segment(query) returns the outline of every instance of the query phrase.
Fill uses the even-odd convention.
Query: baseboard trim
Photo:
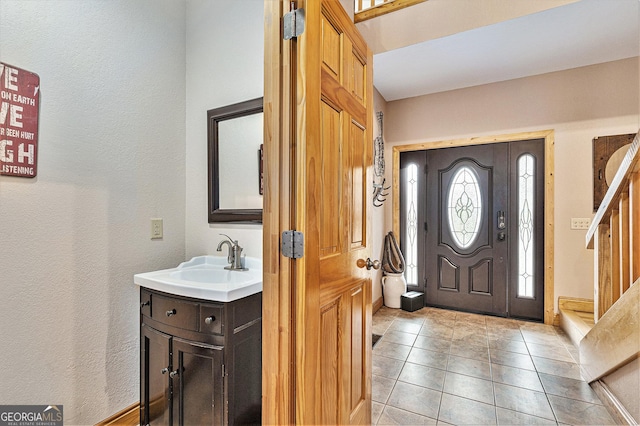
[[[118,425],[121,426],[135,426],[139,425],[140,421],[139,406],[139,401],[129,406],[95,425],[96,426]]]
[[[383,305],[383,297],[379,297],[374,303],[373,301],[372,310],[373,312],[371,313],[375,314]]]
[[[592,388],[612,416],[614,420],[621,424],[632,425],[637,425],[638,423],[612,392],[604,382],[600,380],[597,380],[590,384]]]

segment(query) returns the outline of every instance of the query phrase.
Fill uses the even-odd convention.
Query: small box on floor
[[[406,311],[411,312],[421,309],[424,305],[424,293],[415,291],[410,291],[402,294],[401,299],[401,308]]]

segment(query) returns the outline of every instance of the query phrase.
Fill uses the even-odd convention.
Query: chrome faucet
[[[221,253],[223,245],[228,245],[228,262],[231,264],[223,269],[239,271],[244,271],[249,270],[243,266],[242,262],[241,253],[243,249],[239,244],[237,240],[232,240],[228,235],[224,234],[219,234],[224,236],[229,240],[223,240],[217,245],[217,251]]]

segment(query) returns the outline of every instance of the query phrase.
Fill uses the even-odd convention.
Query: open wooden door
[[[299,0],[296,7],[305,11],[305,33],[289,41],[280,40],[279,25],[282,15],[289,10],[289,3],[266,0],[265,86],[265,147],[266,159],[264,223],[263,362],[263,424],[370,424],[371,415],[371,272],[358,266],[371,255],[370,225],[366,217],[372,202],[367,183],[371,182],[372,116],[372,54],[338,0]],[[288,228],[304,233],[304,255],[293,261],[281,253],[282,232]]]

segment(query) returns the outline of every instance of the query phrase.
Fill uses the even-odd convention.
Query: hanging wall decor
[[[388,192],[384,192],[389,190],[390,186],[385,187],[386,180],[384,177],[385,168],[384,153],[383,128],[383,112],[377,112],[376,115],[378,120],[379,136],[374,139],[374,177],[373,186],[374,190],[373,195],[373,205],[376,207],[381,207],[388,196]]]
[[[39,109],[39,88],[40,84],[38,75],[4,63],[0,63],[0,175],[34,178],[37,174],[38,113]]]

